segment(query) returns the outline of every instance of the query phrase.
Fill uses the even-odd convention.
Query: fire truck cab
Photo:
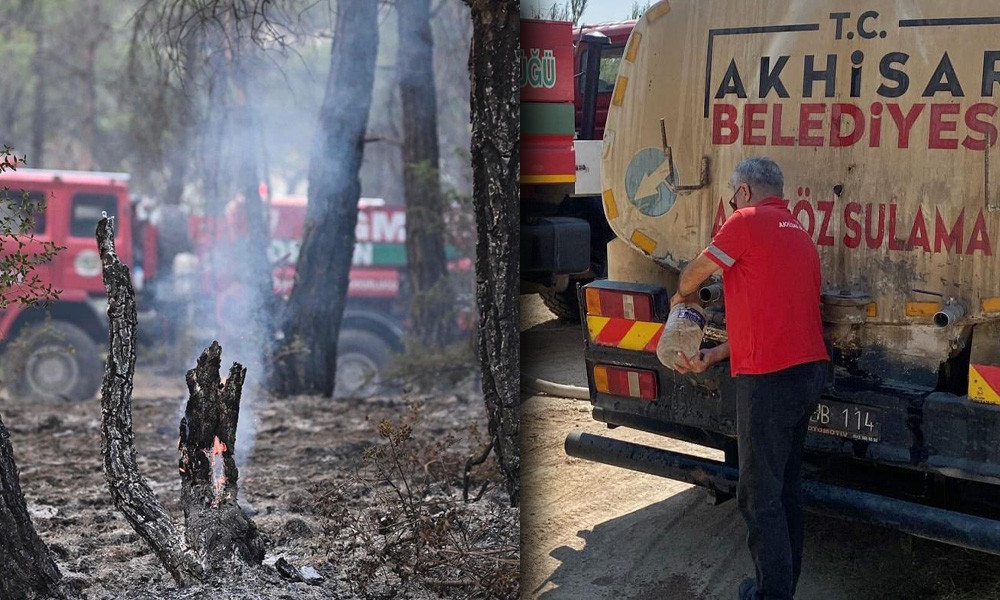
[[[606,246],[614,237],[603,212],[599,174],[602,138],[615,82],[626,43],[636,21],[627,21],[574,28],[571,22],[522,19],[521,26],[522,61],[521,98],[521,272],[523,293],[539,292],[547,306],[560,317],[571,320],[580,319],[575,294],[576,283],[585,283],[606,276],[607,263]]]
[[[122,173],[85,172],[20,168],[0,175],[0,186],[7,188],[9,197],[15,200],[24,193],[31,202],[44,203],[45,208],[34,215],[35,227],[26,252],[38,251],[42,243],[51,242],[63,248],[51,262],[36,268],[41,281],[60,291],[58,300],[48,307],[26,307],[13,303],[0,313],[0,346],[3,383],[16,395],[42,399],[82,400],[92,397],[100,382],[102,374],[100,351],[106,337],[106,297],[101,275],[101,263],[94,238],[97,221],[105,214],[117,217],[119,223],[130,224],[132,217],[128,188],[129,175]],[[132,226],[118,226],[116,244],[123,262],[134,264]],[[4,244],[3,252],[10,252],[19,240],[9,239]]]

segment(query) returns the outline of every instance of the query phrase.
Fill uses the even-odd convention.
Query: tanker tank
[[[1000,10],[994,0],[963,0],[958,2],[873,0],[861,6],[830,0],[749,3],[741,0],[677,0],[655,4],[635,26],[621,61],[606,125],[601,170],[605,216],[619,240],[668,270],[677,270],[698,254],[730,215],[728,178],[735,164],[749,156],[770,156],[784,169],[787,206],[818,245],[824,276],[823,316],[839,363],[877,377],[903,381],[932,381],[943,364],[970,350],[973,327],[987,322],[994,336],[1000,316],[1000,261],[995,254],[1000,237],[1000,156],[996,146],[1000,121]]]

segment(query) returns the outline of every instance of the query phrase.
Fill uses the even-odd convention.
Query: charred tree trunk
[[[265,544],[255,525],[237,503],[238,487],[238,472],[234,457],[241,394],[247,370],[238,363],[233,363],[225,384],[220,382],[221,348],[216,341],[199,357],[196,369],[189,370],[186,377],[189,394],[185,415],[180,426],[180,458],[179,467],[182,483],[182,503],[185,513],[187,546],[198,554],[211,570],[217,570],[234,556],[249,564],[260,564],[264,558]]]
[[[472,10],[473,40],[470,54],[472,126],[473,198],[477,231],[477,302],[480,322],[479,345],[484,395],[489,417],[489,428],[500,465],[507,481],[507,489],[513,505],[519,504],[520,455],[519,450],[519,339],[518,334],[519,296],[519,67],[519,6],[517,1],[467,0]]]
[[[272,383],[276,393],[286,395],[310,393],[331,396],[335,387],[336,346],[345,303],[354,246],[358,203],[361,191],[359,175],[363,153],[363,142],[371,105],[377,47],[377,3],[369,0],[344,0],[338,4],[337,23],[331,49],[331,64],[309,167],[308,205],[300,254],[296,269],[296,279],[289,299],[284,326],[285,344]]]
[[[19,477],[7,429],[0,419],[0,598],[17,600],[37,595],[48,595],[56,592],[56,584],[61,580],[61,575],[47,548],[35,531],[29,516],[19,482]]]
[[[403,51],[399,51],[397,64],[403,119],[403,182],[406,210],[407,289],[409,296],[410,335],[423,348],[441,346],[448,338],[453,328],[451,308],[454,304],[449,284],[445,251],[444,203],[441,191],[436,95],[433,60],[433,41],[430,20],[430,0],[399,0],[396,4],[398,16],[398,34]]]
[[[180,585],[203,578],[203,571],[193,556],[185,551],[173,522],[138,469],[132,422],[131,401],[136,354],[136,304],[128,267],[119,260],[115,252],[113,218],[102,218],[97,227],[97,241],[102,261],[103,279],[108,298],[108,315],[110,335],[107,362],[101,390],[102,412],[102,453],[104,457],[105,472],[114,505],[125,517],[132,527],[151,547],[165,567]]]
[[[172,576],[181,585],[205,579],[235,558],[248,564],[260,564],[264,556],[265,542],[255,525],[237,504],[238,472],[233,458],[240,400],[246,369],[234,362],[225,385],[220,382],[221,347],[216,342],[201,355],[196,368],[187,373],[189,399],[180,428],[179,463],[186,528],[183,542],[170,518],[138,469],[133,437],[131,397],[136,355],[136,305],[128,268],[115,256],[113,220],[106,217],[98,223],[97,238],[102,261],[104,283],[109,299],[108,315],[110,332],[109,353],[102,389],[102,444],[106,476],[114,503],[137,533],[149,544]]]

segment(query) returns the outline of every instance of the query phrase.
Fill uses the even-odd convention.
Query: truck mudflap
[[[920,537],[988,553],[1000,555],[1000,521],[929,506],[807,479],[802,483],[807,509],[820,513],[841,516],[865,523],[897,530]],[[723,497],[735,496],[738,479],[737,469],[722,462],[580,432],[571,432],[565,440],[565,452],[571,456],[694,484],[708,489]]]

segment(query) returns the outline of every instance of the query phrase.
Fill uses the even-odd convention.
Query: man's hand
[[[685,300],[683,295],[679,294],[681,290],[690,290],[688,298],[697,299],[697,295],[700,288],[707,279],[721,268],[712,260],[707,257],[705,253],[702,253],[686,266],[681,273],[679,279],[677,292],[671,300],[671,307],[680,302],[686,301],[689,302],[694,300]]]
[[[693,357],[689,359],[683,352],[678,352],[678,356],[675,362],[675,368],[676,372],[683,374],[690,372],[697,373],[701,373],[707,370],[711,366],[729,357],[728,343],[711,348],[701,350]]]
[[[699,296],[697,291],[693,293],[686,296],[681,295],[679,291],[671,297],[670,304],[672,309],[676,304],[681,303],[696,303],[700,305],[701,303]]]

